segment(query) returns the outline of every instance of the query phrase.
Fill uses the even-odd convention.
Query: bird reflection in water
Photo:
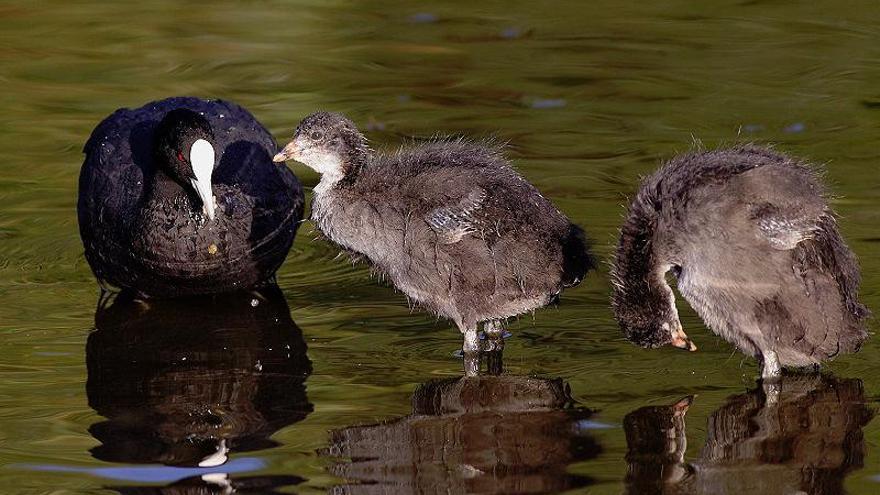
[[[100,303],[96,315],[96,330],[89,336],[87,346],[87,393],[90,406],[106,419],[91,426],[90,432],[102,444],[92,449],[93,456],[104,461],[133,464],[159,464],[169,467],[157,471],[155,482],[165,482],[183,467],[196,474],[163,487],[115,488],[122,493],[224,493],[255,490],[264,493],[303,481],[295,476],[234,477],[224,470],[230,453],[267,449],[278,444],[269,438],[281,428],[303,420],[313,409],[306,396],[305,380],[312,371],[301,330],[292,321],[286,301],[277,286],[258,291],[188,299],[138,301],[120,294],[111,304]],[[146,481],[134,475],[129,481]]]
[[[601,448],[589,434],[591,411],[574,405],[566,383],[559,379],[546,379],[509,375],[484,375],[428,382],[418,387],[412,398],[412,415],[372,425],[348,427],[330,432],[330,447],[321,454],[334,458],[331,473],[347,481],[332,491],[341,494],[410,493],[428,494],[433,493],[554,493],[591,484],[591,479],[566,472],[571,464],[596,458]]]
[[[624,421],[628,450],[627,494],[737,494],[750,493],[773,494],[845,494],[843,483],[847,474],[862,467],[865,451],[862,429],[875,414],[867,405],[862,382],[856,379],[840,379],[819,375],[784,375],[780,383],[770,388],[760,386],[747,393],[730,397],[708,420],[707,439],[697,459],[689,463],[685,461],[686,438],[685,415],[691,399],[685,398],[673,405],[641,408],[627,415]]]

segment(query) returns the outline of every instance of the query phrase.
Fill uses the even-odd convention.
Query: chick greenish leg
[[[464,340],[462,349],[464,354],[477,353],[477,355],[480,351],[480,342],[477,330],[476,328],[468,328],[463,333]]]
[[[497,352],[503,351],[504,347],[504,337],[503,339],[504,329],[501,320],[491,320],[484,323],[483,329],[486,336],[486,341],[484,350],[487,352],[499,351]]]
[[[768,350],[763,352],[762,356],[761,371],[761,376],[762,380],[775,381],[781,377],[782,373],[782,368],[779,362],[777,352]]]
[[[475,376],[479,375],[480,363],[480,342],[476,324],[467,325],[461,322],[456,322],[463,335],[463,347],[462,345],[464,368],[465,376]]]

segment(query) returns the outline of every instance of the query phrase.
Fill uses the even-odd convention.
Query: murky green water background
[[[278,279],[283,292],[279,341],[252,335],[254,324],[236,320],[234,303],[225,325],[243,328],[243,338],[214,336],[210,327],[225,323],[171,322],[151,341],[127,347],[105,332],[87,343],[94,328],[98,290],[83,257],[74,214],[81,147],[95,124],[112,110],[172,95],[218,97],[242,103],[282,141],[302,116],[319,108],[345,112],[365,127],[378,148],[438,132],[509,139],[510,154],[521,171],[592,235],[598,256],[608,259],[627,197],[658,162],[701,142],[708,146],[741,141],[765,142],[826,165],[843,231],[863,263],[865,304],[880,312],[880,9],[875,2],[587,2],[257,2],[140,2],[131,4],[11,1],[0,4],[0,491],[9,493],[154,493],[124,486],[144,485],[126,469],[118,480],[102,469],[175,462],[168,452],[141,453],[152,438],[156,446],[202,420],[187,401],[238,405],[244,412],[205,412],[205,417],[237,420],[212,434],[250,437],[232,444],[228,481],[198,481],[146,483],[159,493],[223,493],[225,483],[258,491],[367,493],[552,492],[569,488],[580,493],[659,492],[649,447],[640,450],[637,432],[637,409],[675,404],[682,397],[697,394],[686,416],[686,447],[678,445],[693,474],[689,485],[667,485],[669,492],[753,492],[878,493],[880,422],[870,420],[880,391],[880,341],[872,338],[859,355],[843,357],[827,368],[836,378],[785,385],[781,406],[768,405],[754,383],[756,367],[707,331],[690,309],[683,309],[684,325],[701,349],[694,355],[670,349],[647,352],[623,342],[608,307],[607,266],[562,298],[562,304],[515,323],[505,356],[506,374],[563,381],[491,383],[483,412],[456,416],[419,403],[422,396],[466,393],[433,380],[458,377],[461,364],[451,356],[461,337],[449,324],[409,310],[402,296],[371,281],[365,268],[351,266],[304,227]],[[565,408],[553,400],[566,383],[578,406]],[[733,433],[727,454],[718,454],[719,428]],[[300,167],[296,172],[310,189],[318,178]],[[275,345],[293,345],[293,357],[276,357]],[[259,381],[263,364],[281,379]],[[205,332],[205,339],[176,337],[178,332]],[[125,366],[126,357],[139,357],[147,366]],[[286,319],[285,299],[302,338]],[[306,344],[311,373],[299,353]],[[202,364],[186,369],[185,357]]]

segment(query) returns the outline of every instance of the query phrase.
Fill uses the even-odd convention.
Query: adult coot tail
[[[79,225],[87,260],[100,283],[153,296],[176,296],[223,292],[258,285],[272,278],[288,253],[303,213],[303,191],[294,173],[271,163],[277,146],[269,133],[251,114],[237,105],[219,100],[209,101],[187,97],[176,97],[150,103],[138,109],[119,109],[98,125],[84,147],[85,158],[80,176],[78,211]]]

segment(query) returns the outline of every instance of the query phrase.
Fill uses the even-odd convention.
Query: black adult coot
[[[311,218],[321,232],[335,243],[368,259],[375,268],[417,304],[454,321],[464,336],[464,353],[472,355],[479,352],[478,325],[481,321],[494,349],[501,348],[501,326],[505,319],[535,310],[551,302],[564,288],[578,284],[593,265],[583,232],[512,168],[497,146],[460,139],[438,140],[388,153],[374,153],[354,124],[341,114],[321,112],[308,116],[297,127],[292,141],[273,158],[277,163],[292,158],[322,174],[314,193]]]
[[[109,285],[151,296],[174,296],[222,292],[258,285],[272,278],[288,253],[303,213],[303,195],[300,183],[292,172],[274,166],[271,159],[277,148],[273,138],[253,116],[237,105],[219,100],[209,101],[186,97],[175,97],[147,104],[139,109],[119,109],[98,125],[84,147],[85,159],[80,175],[78,213],[80,230],[87,260],[103,288]]]
[[[856,259],[840,235],[834,215],[826,202],[824,185],[812,167],[772,150],[752,145],[723,150],[691,153],[676,157],[644,181],[632,203],[621,233],[612,275],[614,283],[613,306],[617,318],[630,341],[645,347],[669,345],[696,350],[681,328],[672,291],[664,276],[672,270],[680,292],[713,331],[760,361],[764,378],[779,376],[781,366],[806,367],[841,354],[857,351],[867,336],[863,322],[870,312],[857,300],[860,275]]]

